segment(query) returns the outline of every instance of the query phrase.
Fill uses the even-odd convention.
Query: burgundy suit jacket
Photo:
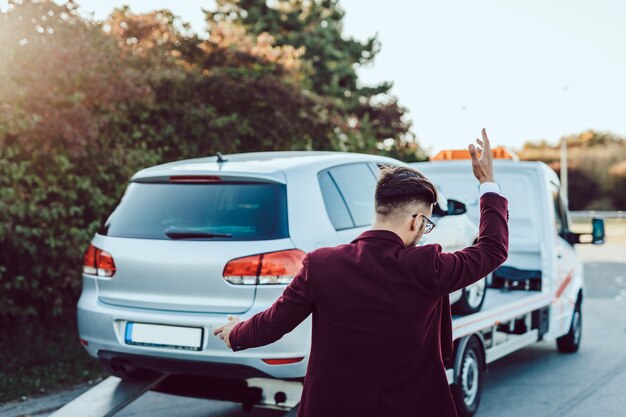
[[[506,260],[508,251],[507,200],[496,193],[486,193],[481,198],[481,218],[478,244],[455,253],[443,253],[439,244],[406,248],[400,237],[391,231],[375,230],[366,231],[349,244],[315,250],[305,257],[302,268],[281,296],[270,308],[235,326],[228,337],[234,351],[270,344],[279,339],[312,314],[312,344],[298,417],[368,416],[395,417],[453,417],[457,415],[446,376],[444,362],[452,356],[452,332],[449,294],[486,276]]]

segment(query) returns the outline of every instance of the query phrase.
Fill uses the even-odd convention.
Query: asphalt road
[[[554,343],[539,343],[521,350],[490,365],[478,417],[497,417],[616,416],[626,416],[626,247],[618,245],[596,247],[580,245],[579,250],[585,262],[587,294],[583,310],[583,344],[580,352],[571,356],[557,353]],[[142,417],[161,416],[184,417],[234,417],[238,416],[271,417],[283,416],[284,412],[256,409],[249,413],[242,412],[240,404],[179,397],[149,392],[119,413],[119,417]],[[39,411],[15,408],[7,410],[0,406],[0,416],[47,416],[54,407],[40,405]]]

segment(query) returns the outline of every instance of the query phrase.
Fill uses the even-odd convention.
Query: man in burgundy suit
[[[438,198],[433,184],[416,170],[404,167],[383,168],[376,189],[376,218],[372,229],[363,233],[349,244],[315,250],[304,258],[303,267],[273,306],[243,322],[231,316],[228,323],[214,331],[235,351],[269,344],[279,339],[312,314],[312,344],[298,417],[402,417],[453,417],[457,414],[445,373],[445,364],[452,356],[452,333],[449,294],[483,278],[506,260],[508,249],[507,200],[499,195],[499,187],[494,183],[492,158],[489,140],[483,128],[482,138],[476,142],[485,149],[482,155],[474,145],[469,146],[473,171],[481,186],[481,212],[479,238],[476,245],[454,253],[443,253],[439,244],[415,247],[419,239],[434,226],[428,218]]]

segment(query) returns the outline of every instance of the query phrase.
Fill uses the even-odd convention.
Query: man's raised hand
[[[478,150],[474,144],[470,144],[468,147],[472,160],[472,168],[474,174],[481,184],[487,182],[494,182],[493,165],[493,161],[490,142],[485,129],[483,128],[481,132],[482,134],[482,140],[477,138],[476,141],[479,147]]]

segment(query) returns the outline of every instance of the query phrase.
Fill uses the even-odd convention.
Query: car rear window
[[[172,233],[189,232],[192,236],[186,238],[209,238],[213,240],[261,240],[278,239],[288,237],[286,190],[283,184],[247,183],[185,184],[155,183],[131,183],[116,207],[98,232],[103,235],[118,237],[156,239],[171,239]]]

